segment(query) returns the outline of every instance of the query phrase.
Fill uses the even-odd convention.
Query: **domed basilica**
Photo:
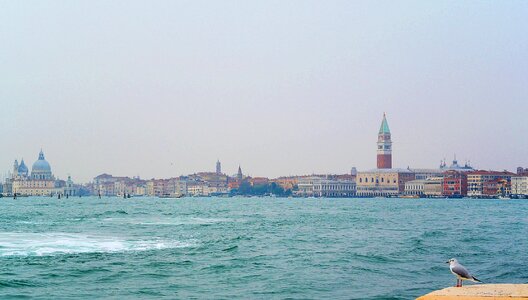
[[[3,193],[6,194],[24,196],[53,196],[53,195],[69,193],[70,195],[74,194],[71,188],[73,185],[69,176],[68,181],[56,180],[52,173],[50,164],[46,160],[43,151],[41,150],[36,161],[33,163],[30,174],[23,158],[20,163],[20,165],[16,159],[13,166],[12,176],[6,180],[6,182],[3,186]]]

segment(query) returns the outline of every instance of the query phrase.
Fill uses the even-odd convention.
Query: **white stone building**
[[[299,179],[298,184],[299,189],[296,194],[297,196],[306,197],[354,197],[355,195],[356,186],[355,182],[347,180],[337,180],[329,179],[322,177],[313,176]]]
[[[513,176],[515,177],[511,177],[511,193],[512,197],[519,198],[524,198],[528,197],[528,177],[526,176]]]
[[[420,197],[424,196],[425,190],[425,184],[426,180],[422,179],[418,180],[413,180],[405,182],[405,187],[404,194],[410,196],[420,196]]]

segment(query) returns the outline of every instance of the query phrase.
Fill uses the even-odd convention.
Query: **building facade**
[[[425,193],[425,184],[426,180],[424,179],[417,179],[409,181],[405,182],[405,187],[404,194],[408,196],[416,196],[423,197]]]
[[[20,165],[16,159],[14,163],[11,177],[7,179],[4,185],[4,194],[8,195],[33,196],[44,196],[65,195],[65,192],[72,195],[75,194],[75,189],[70,177],[68,177],[68,181],[56,180],[51,170],[51,167],[45,158],[43,151],[41,150],[38,156],[38,158],[32,166],[31,173],[22,158]]]
[[[296,196],[305,197],[338,197],[342,198],[353,197],[355,196],[355,182],[348,180],[340,180],[330,179],[325,177],[313,176],[308,177],[304,177],[299,179],[297,184],[298,186],[298,191],[296,192]]]
[[[425,179],[424,188],[424,196],[430,198],[435,198],[440,197],[442,196],[443,188],[443,177],[429,177]]]
[[[484,198],[507,196],[511,193],[511,178],[517,175],[506,171],[490,171],[478,170],[480,171],[468,172],[467,177],[468,190],[467,194],[469,197]]]
[[[147,181],[142,180],[138,177],[131,178],[129,177],[112,176],[112,175],[104,173],[95,177],[93,181],[91,194],[95,195],[106,196],[133,196],[137,195],[138,187],[145,187]]]
[[[403,194],[405,190],[405,185],[408,181],[415,180],[415,176],[414,173],[407,169],[375,169],[370,171],[358,172],[356,179],[356,195],[362,197],[394,197]]]
[[[443,186],[442,195],[446,197],[453,198],[459,198],[467,196],[468,186],[467,176],[467,172],[455,171],[456,170],[451,170],[444,173],[443,182]]]
[[[515,176],[511,178],[511,196],[514,198],[524,198],[528,197],[528,176]]]

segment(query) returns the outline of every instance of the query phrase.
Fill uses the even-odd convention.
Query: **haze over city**
[[[86,182],[102,172],[146,178],[175,176],[206,170],[213,171],[217,159],[221,160],[224,173],[235,174],[239,163],[247,174],[272,177],[284,175],[320,173],[348,173],[351,167],[370,169],[376,166],[376,138],[382,116],[386,111],[393,139],[393,164],[397,167],[437,167],[441,159],[451,160],[455,152],[460,162],[468,160],[479,169],[510,169],[527,165],[528,149],[526,118],[528,86],[528,1],[486,2],[371,1],[362,3],[347,1],[267,1],[263,2],[231,1],[136,1],[36,2],[0,1],[0,95],[2,111],[0,130],[4,144],[0,151],[1,172],[8,171],[16,157],[33,163],[42,147],[56,175],[65,178],[70,173],[77,182]]]

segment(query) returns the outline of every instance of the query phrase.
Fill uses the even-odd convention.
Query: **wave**
[[[211,225],[221,223],[233,222],[233,220],[225,218],[204,218],[195,217],[191,218],[158,218],[144,219],[146,218],[138,219],[130,219],[112,218],[108,218],[102,220],[105,222],[112,222],[132,224],[139,225],[198,225]]]
[[[128,213],[126,211],[122,210],[116,210],[114,211],[106,211],[102,213],[98,213],[93,215],[92,217],[96,218],[105,216],[118,215],[128,215]]]
[[[94,236],[70,233],[30,233],[4,232],[0,234],[0,256],[43,256],[67,254],[88,253],[110,253],[130,251],[141,251],[158,250],[172,248],[182,248],[195,246],[192,243],[167,240],[129,240],[116,237]]]

